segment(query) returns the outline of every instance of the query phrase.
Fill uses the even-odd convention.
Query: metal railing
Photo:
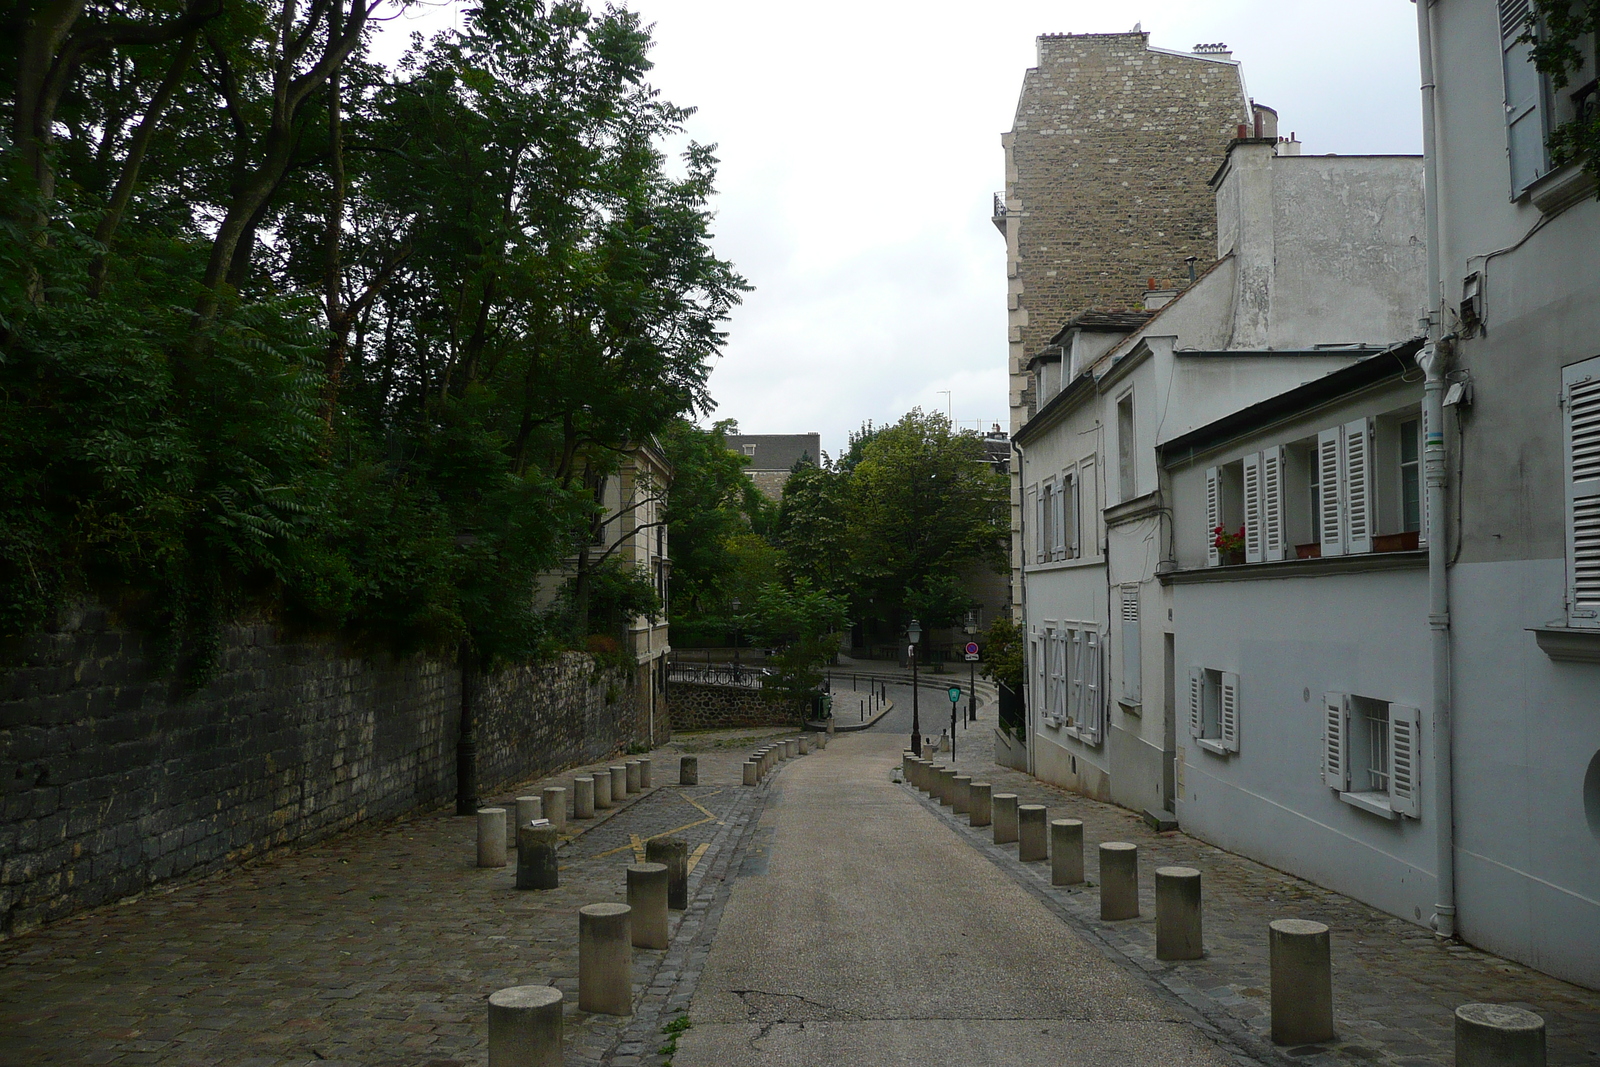
[[[743,687],[753,689],[762,689],[765,679],[773,673],[766,668],[727,664],[694,664],[675,662],[669,664],[667,674],[668,683],[685,683]]]

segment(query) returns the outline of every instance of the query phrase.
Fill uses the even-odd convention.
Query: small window
[[[1136,497],[1134,406],[1133,395],[1129,393],[1117,402],[1117,419],[1120,501],[1125,502]]]
[[[1401,532],[1421,531],[1422,513],[1420,447],[1420,419],[1413,419],[1400,423],[1398,445],[1400,486],[1400,506],[1402,522]]]
[[[1531,44],[1520,39],[1529,28],[1530,0],[1499,0],[1505,112],[1512,198],[1517,198],[1550,169],[1547,146],[1549,107],[1547,78],[1536,69]]]
[[[743,455],[753,458],[756,454],[757,446],[756,444],[742,444]]]
[[[1240,686],[1238,674],[1204,667],[1191,667],[1190,674],[1189,708],[1190,732],[1199,747],[1217,754],[1238,752],[1240,723]]]
[[[1420,816],[1419,787],[1421,722],[1419,708],[1353,694],[1327,693],[1324,700],[1324,784],[1338,792],[1339,798],[1350,806],[1390,819]]]

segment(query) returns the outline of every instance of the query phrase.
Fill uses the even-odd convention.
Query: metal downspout
[[[1433,813],[1436,842],[1436,905],[1429,924],[1439,937],[1454,938],[1456,911],[1453,810],[1452,690],[1446,496],[1447,476],[1443,426],[1443,400],[1448,339],[1440,336],[1443,316],[1435,106],[1435,69],[1430,0],[1416,0],[1420,56],[1425,177],[1425,217],[1428,271],[1427,342],[1417,359],[1424,372],[1424,463],[1427,504],[1430,642],[1433,698]]]
[[[1027,499],[1023,479],[1024,450],[1013,437],[1012,446],[1017,455],[1017,483],[1019,492],[1018,549],[1020,559],[1018,568],[1019,582],[1019,601],[1022,612],[1022,631],[1020,635],[1024,656],[1023,698],[1026,711],[1026,723],[1029,736],[1024,739],[1027,773],[1031,776],[1036,776],[1035,755],[1037,732],[1034,726],[1035,709],[1032,700],[1028,699],[1030,669],[1031,665],[1027,662],[1028,635],[1026,560],[1026,534]]]

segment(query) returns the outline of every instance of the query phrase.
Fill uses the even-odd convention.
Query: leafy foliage
[[[372,0],[297,5],[284,0],[92,0],[83,6],[26,0],[9,17],[1,92],[11,120],[0,163],[0,633],[34,630],[64,600],[93,592],[190,650],[201,675],[219,623],[249,607],[289,625],[403,653],[470,642],[478,663],[523,659],[587,635],[625,610],[660,610],[651,591],[589,551],[619,455],[708,407],[707,368],[745,283],[708,248],[715,159],[708,146],[690,145],[675,176],[659,148],[686,116],[647,85],[649,36],[635,14],[567,1],[494,0],[468,12],[459,28],[417,45],[394,72],[366,60]],[[576,556],[578,595],[551,610],[535,594],[542,574]]]
[[[1021,632],[1009,615],[1002,615],[995,619],[980,637],[984,651],[984,659],[979,669],[984,676],[1018,693],[1022,693],[1025,680],[1024,647]]]
[[[1569,86],[1573,75],[1586,70],[1592,79],[1600,68],[1600,0],[1535,0],[1528,22],[1529,30],[1521,39],[1531,43],[1534,62],[1538,70],[1549,77],[1552,87],[1559,92]],[[1600,179],[1600,101],[1592,90],[1585,105],[1572,117],[1556,125],[1550,132],[1548,143],[1555,166],[1577,163],[1593,176]],[[1586,43],[1590,54],[1583,54]]]

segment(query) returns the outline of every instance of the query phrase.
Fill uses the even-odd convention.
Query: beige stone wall
[[[787,470],[749,470],[747,472],[759,492],[769,499],[775,502],[781,502],[784,487],[792,472]]]

